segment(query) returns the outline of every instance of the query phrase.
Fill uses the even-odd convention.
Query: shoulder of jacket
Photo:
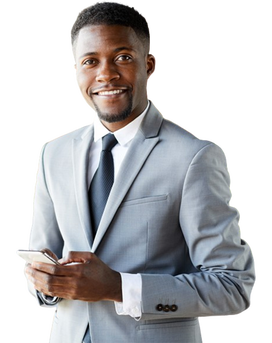
[[[162,129],[161,133],[164,135],[176,145],[181,144],[186,146],[190,149],[197,151],[199,151],[208,146],[212,149],[220,150],[224,152],[228,152],[226,148],[221,142],[214,138],[209,137],[205,137],[201,135],[187,125],[176,119],[167,115],[163,108],[160,106],[154,98],[151,99],[153,105],[161,116],[163,118]]]
[[[50,137],[46,138],[41,141],[39,145],[38,150],[42,150],[45,146],[49,144],[52,145],[59,145],[64,144],[67,142],[84,135],[90,128],[92,124],[93,123],[89,121],[81,124],[79,124],[61,132],[57,133],[54,135]]]

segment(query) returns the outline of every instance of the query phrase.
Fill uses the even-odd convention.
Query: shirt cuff
[[[142,313],[141,308],[142,280],[140,274],[136,274],[120,273],[122,281],[122,292],[123,302],[119,303],[115,301],[115,308],[118,315],[128,315],[132,317],[137,320],[140,320]]]

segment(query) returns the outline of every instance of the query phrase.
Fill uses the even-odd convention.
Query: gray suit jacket
[[[31,249],[49,248],[60,257],[71,251],[91,251],[112,268],[120,272],[142,273],[142,319],[137,321],[128,316],[117,316],[113,302],[106,301],[94,303],[63,300],[58,304],[51,335],[51,343],[80,343],[89,322],[93,343],[180,342],[191,343],[202,342],[197,317],[204,316],[236,314],[248,308],[250,294],[254,281],[253,261],[249,246],[241,239],[238,224],[239,213],[230,206],[229,176],[224,155],[220,148],[210,142],[200,140],[176,125],[164,119],[152,104],[143,122],[129,149],[113,187],[95,238],[92,237],[87,189],[88,154],[93,138],[93,126],[85,127],[48,143],[43,150],[38,174],[34,205],[34,216],[30,244]]]

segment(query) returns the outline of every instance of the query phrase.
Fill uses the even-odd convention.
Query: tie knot
[[[111,151],[112,149],[118,142],[115,137],[114,134],[110,134],[110,133],[108,134],[102,138],[102,151],[108,150],[106,151]]]

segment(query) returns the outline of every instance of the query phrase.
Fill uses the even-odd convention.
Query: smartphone
[[[19,256],[23,258],[26,262],[31,264],[33,262],[42,262],[52,264],[59,264],[59,262],[54,259],[49,255],[45,252],[38,250],[18,250],[17,253]]]

